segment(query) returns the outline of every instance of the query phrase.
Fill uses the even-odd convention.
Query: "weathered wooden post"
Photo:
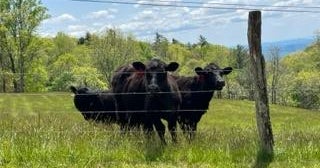
[[[262,54],[261,43],[261,11],[253,11],[249,12],[248,29],[248,39],[250,55],[250,59],[252,66],[253,80],[255,88],[255,101],[256,111],[257,127],[260,139],[260,151],[265,154],[273,156],[273,148],[274,142],[271,124],[269,112],[268,98],[266,77],[265,70],[265,62],[264,58]]]

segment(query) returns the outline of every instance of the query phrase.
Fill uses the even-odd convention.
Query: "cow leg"
[[[144,132],[146,135],[148,140],[150,140],[152,132],[153,132],[153,126],[152,122],[153,123],[151,118],[147,117],[146,117],[143,124],[143,128]]]
[[[193,140],[195,137],[196,132],[197,128],[197,123],[192,123],[190,126],[189,132],[189,136],[190,140]]]
[[[182,131],[185,136],[187,133],[187,127],[185,123],[181,122],[179,124]]]
[[[184,130],[187,139],[190,141],[192,136],[192,123],[186,123],[185,126],[185,132]]]
[[[127,126],[126,121],[123,116],[123,114],[118,113],[116,114],[117,122],[118,123],[120,127],[120,131],[122,134],[125,133],[126,129],[126,124]]]
[[[160,138],[163,144],[166,144],[165,137],[164,139],[165,131],[165,125],[162,123],[160,118],[158,119],[156,119],[154,123],[155,127]]]
[[[174,119],[170,119],[168,122],[168,128],[170,132],[172,139],[173,142],[176,143],[177,143],[177,134],[176,132],[177,128],[177,124],[175,119],[173,118]]]

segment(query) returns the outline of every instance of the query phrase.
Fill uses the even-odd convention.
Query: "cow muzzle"
[[[155,92],[159,92],[160,90],[159,86],[154,84],[150,84],[152,85],[148,85],[148,88],[149,92],[154,93]]]
[[[217,81],[216,90],[222,90],[225,85],[225,81]]]

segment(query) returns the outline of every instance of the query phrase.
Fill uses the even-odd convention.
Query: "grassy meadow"
[[[141,132],[133,132],[120,135],[118,125],[106,125],[91,123],[84,120],[81,115],[73,106],[73,96],[69,93],[49,93],[45,94],[0,94],[0,167],[131,167],[200,167],[258,167],[257,150],[258,149],[254,102],[230,100],[220,100],[216,99],[211,102],[210,108],[200,123],[196,139],[189,143],[179,131],[179,140],[177,144],[172,143],[168,131],[166,134],[168,142],[166,146],[161,145],[156,134],[152,140],[146,139]],[[271,115],[275,144],[275,157],[268,167],[320,167],[320,112],[275,105],[271,105]]]

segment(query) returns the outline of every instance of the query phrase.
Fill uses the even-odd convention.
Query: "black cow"
[[[135,72],[136,72],[135,68],[130,64],[122,66],[121,66],[115,70],[115,72],[113,76],[112,75],[111,85],[112,91],[115,93],[121,93],[123,91],[124,85],[125,85],[128,78],[129,77]],[[114,94],[117,95],[119,94]]]
[[[93,91],[86,87],[81,88],[77,89],[73,86],[69,87],[74,94],[75,94],[74,99],[74,104],[76,108],[80,111],[83,116],[85,120],[92,120],[96,122],[109,123],[115,123],[117,120],[116,113],[117,107],[115,99],[110,91]]]
[[[128,63],[128,65],[121,66],[116,69],[111,81],[111,89],[114,94],[115,99],[118,106],[119,107],[117,113],[118,122],[120,125],[120,129],[123,131],[127,129],[139,126],[141,123],[141,121],[136,120],[132,118],[129,118],[126,108],[125,102],[124,104],[122,97],[125,93],[122,93],[124,89],[125,84],[127,83],[127,79],[136,71],[132,65]],[[130,127],[129,124],[129,120],[130,122]]]
[[[173,72],[178,68],[179,64],[175,62],[167,64],[158,59],[151,59],[146,65],[141,62],[135,62],[130,66],[121,67],[114,79],[122,79],[125,83],[123,86],[119,102],[117,98],[119,108],[120,120],[126,121],[122,123],[129,127],[138,127],[142,125],[145,132],[148,134],[153,130],[153,126],[155,127],[161,140],[165,143],[164,135],[165,133],[165,127],[160,118],[166,119],[168,122],[168,128],[171,134],[173,141],[176,141],[176,132],[177,110],[179,109],[181,101],[181,96],[178,90],[178,87],[176,82],[168,72]],[[122,78],[118,75],[122,71],[127,71],[128,67],[131,72],[130,77]],[[119,91],[118,86],[113,86],[115,90]],[[134,71],[132,73],[131,69],[132,67]],[[119,83],[119,81],[112,83]]]
[[[221,69],[215,63],[211,63],[203,68],[199,67],[195,68],[196,75],[192,77],[175,77],[182,95],[182,104],[180,112],[178,114],[178,121],[180,126],[183,131],[187,135],[190,140],[194,138],[195,132],[197,128],[197,124],[200,120],[202,116],[207,110],[209,106],[210,101],[214,94],[214,90],[222,90],[225,85],[225,80],[221,77],[228,74],[232,71],[232,67],[228,67]]]

